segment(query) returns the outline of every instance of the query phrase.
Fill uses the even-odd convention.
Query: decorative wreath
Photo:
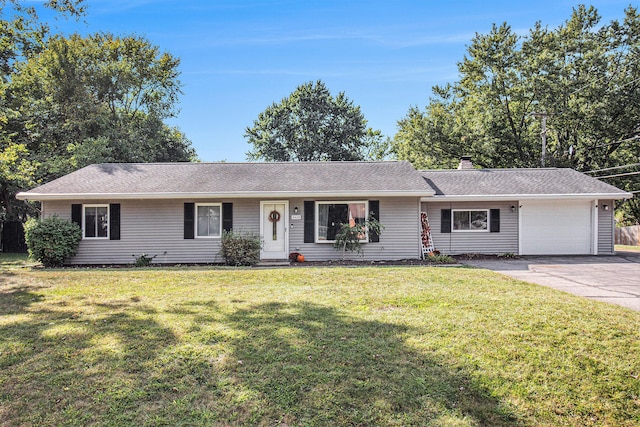
[[[277,222],[280,220],[281,216],[279,212],[275,210],[269,213],[269,220],[272,222]]]

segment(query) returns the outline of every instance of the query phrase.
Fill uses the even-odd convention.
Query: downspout
[[[593,218],[592,229],[593,236],[592,237],[592,244],[593,246],[592,251],[592,255],[598,255],[599,232],[598,228],[599,220],[600,200],[595,200],[592,202],[592,206],[595,206]]]

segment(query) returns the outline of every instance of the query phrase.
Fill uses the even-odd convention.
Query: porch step
[[[255,267],[269,267],[286,266],[290,266],[290,261],[287,259],[264,259],[255,265]]]

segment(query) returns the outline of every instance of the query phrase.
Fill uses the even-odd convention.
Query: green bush
[[[439,255],[428,256],[430,257],[424,258],[428,261],[435,264],[455,264],[457,261],[452,257],[448,255],[443,255],[437,254]]]
[[[82,232],[79,226],[55,215],[41,220],[31,218],[25,225],[25,238],[29,254],[31,258],[40,262],[46,267],[59,267],[63,265],[65,259],[72,257],[76,254],[82,236]]]
[[[224,231],[221,243],[221,254],[227,265],[238,266],[247,266],[257,264],[260,258],[261,241],[258,237],[252,234],[243,234],[231,231]]]
[[[361,242],[366,231],[380,235],[382,231],[385,227],[370,214],[363,224],[356,224],[352,226],[348,223],[342,223],[335,237],[333,245],[334,248],[342,251],[342,258],[344,261],[346,252],[347,251],[362,253]]]
[[[146,267],[150,266],[153,260],[154,259],[158,256],[157,254],[152,256],[144,253],[138,256],[134,254],[131,256],[135,257],[134,267]]]

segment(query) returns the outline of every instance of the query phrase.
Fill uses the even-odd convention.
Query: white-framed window
[[[473,209],[475,210],[454,209],[452,212],[452,232],[488,232],[489,230],[488,224],[489,216],[489,209]]]
[[[89,204],[87,205],[83,205],[83,219],[82,217],[83,224],[82,226],[84,239],[109,239],[109,204]]]
[[[222,203],[204,203],[202,204],[196,204],[195,236],[198,238],[217,238],[221,237],[222,229]]]
[[[340,231],[341,224],[349,223],[352,226],[359,224],[364,225],[367,217],[368,205],[368,201],[318,201],[316,204],[316,242],[323,243],[334,243],[336,234]],[[367,230],[363,229],[361,242],[368,242]]]

